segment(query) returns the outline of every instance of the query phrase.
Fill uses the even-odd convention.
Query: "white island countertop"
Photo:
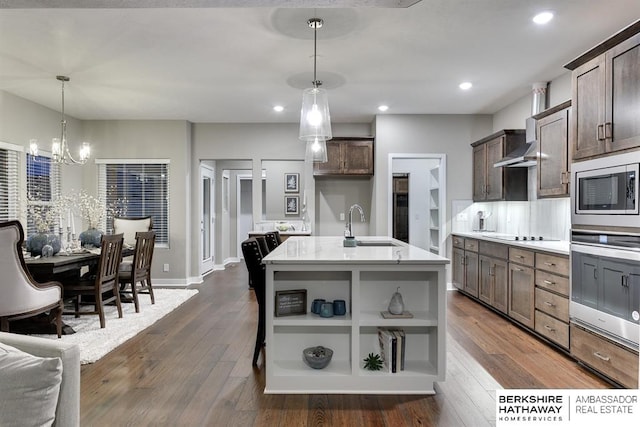
[[[360,264],[406,264],[439,265],[448,264],[450,260],[420,248],[389,237],[373,236],[356,236],[356,240],[373,246],[343,247],[344,236],[314,236],[300,237],[292,236],[267,255],[262,261],[266,264],[325,264],[329,263]],[[374,246],[380,244],[386,246]]]

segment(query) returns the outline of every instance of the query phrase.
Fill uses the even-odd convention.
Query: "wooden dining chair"
[[[138,294],[142,293],[150,295],[151,303],[155,305],[155,301],[151,279],[151,267],[155,243],[155,231],[148,231],[146,232],[136,232],[136,240],[135,249],[132,261],[124,261],[120,264],[119,273],[120,294],[131,295],[130,299],[133,301],[136,313],[139,313],[139,303]]]
[[[62,331],[62,321],[61,317],[63,308],[62,291],[62,285],[58,282],[37,283],[32,277],[27,268],[22,251],[22,246],[24,239],[23,227],[19,221],[0,222],[0,331],[9,332],[10,322],[39,315],[48,312],[51,319],[55,319],[56,331],[60,339]]]
[[[71,297],[74,299],[75,311],[71,312],[77,317],[81,315],[98,315],[100,320],[100,327],[105,328],[104,305],[111,302],[115,301],[119,318],[122,318],[122,309],[118,287],[119,267],[122,260],[123,234],[117,234],[115,235],[103,235],[101,242],[101,251],[96,276],[87,280],[82,280],[75,284],[65,285],[64,289],[65,297]],[[94,311],[80,311],[80,305],[94,305]],[[82,301],[82,296],[93,296],[93,301]]]
[[[266,284],[265,280],[266,270],[265,266],[262,262],[263,257],[258,242],[255,238],[249,238],[241,243],[244,259],[258,304],[258,326],[252,364],[256,367],[260,351],[264,345],[266,329],[265,321],[265,290]]]

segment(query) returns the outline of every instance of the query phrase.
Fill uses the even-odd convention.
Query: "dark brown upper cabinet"
[[[361,176],[372,176],[374,173],[374,159],[373,138],[335,138],[326,142],[328,162],[324,163],[314,163],[314,176],[332,176],[336,175]]]
[[[540,154],[537,161],[537,198],[560,197],[569,195],[569,133],[569,124],[571,112],[571,101],[567,101],[533,116],[536,121],[537,149]]]
[[[527,168],[494,167],[494,164],[517,147],[525,143],[525,132],[522,128],[515,130],[502,130],[471,144],[473,148],[473,198],[474,202],[507,200],[514,201],[527,201]]]
[[[640,147],[640,86],[640,22],[639,20],[565,66],[572,71],[572,108],[570,142],[573,160],[580,160],[622,150],[633,149]]]

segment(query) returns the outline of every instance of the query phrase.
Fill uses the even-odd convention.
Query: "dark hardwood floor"
[[[261,355],[258,369],[251,366],[257,321],[257,309],[254,295],[247,287],[247,274],[244,264],[235,264],[207,276],[203,284],[195,286],[199,293],[176,310],[95,363],[81,367],[81,426],[324,426],[495,426],[495,388],[608,388],[608,384],[583,369],[570,359],[481,305],[454,291],[448,293],[447,381],[436,385],[437,394],[430,396],[357,395],[265,395]]]

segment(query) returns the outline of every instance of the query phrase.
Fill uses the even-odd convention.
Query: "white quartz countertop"
[[[295,236],[307,236],[311,235],[311,231],[289,230],[282,231],[278,230],[269,230],[272,231],[278,231],[280,235]],[[254,235],[263,235],[270,231],[260,231],[255,230],[247,232],[249,236]]]
[[[460,236],[483,240],[520,247],[533,250],[544,251],[564,255],[570,255],[570,241],[560,240],[524,241],[506,240],[500,233],[488,232],[454,232],[451,234]]]
[[[407,264],[440,265],[449,264],[448,259],[425,250],[388,237],[370,236],[355,237],[356,239],[371,244],[376,242],[382,244],[393,243],[394,246],[369,246],[343,247],[344,236],[294,236],[289,238],[263,259],[264,264],[326,264],[333,263],[356,264]]]

